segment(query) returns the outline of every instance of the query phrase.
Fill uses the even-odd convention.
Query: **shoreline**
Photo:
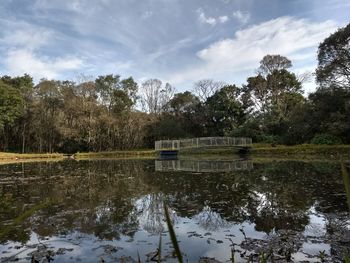
[[[350,145],[300,145],[292,146],[278,145],[274,147],[269,145],[255,144],[250,150],[249,156],[259,158],[294,159],[311,159],[345,160],[350,160]],[[78,153],[74,154],[75,160],[93,159],[97,159],[101,158],[106,159],[111,158],[138,158],[142,159],[155,158],[158,156],[156,150],[146,149],[144,150],[110,151],[111,152],[94,152]],[[66,159],[66,155],[59,153],[47,154],[49,153],[35,153],[25,154],[0,152],[0,164],[42,161],[56,161]],[[203,151],[197,149],[193,150],[186,150],[180,153],[185,156],[192,155],[205,157],[206,156],[235,154],[236,149],[230,148],[210,148]]]

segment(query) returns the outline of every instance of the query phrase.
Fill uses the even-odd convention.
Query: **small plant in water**
[[[327,255],[324,249],[323,251],[319,251],[319,253],[318,257],[320,258],[321,262],[325,262],[326,257]]]

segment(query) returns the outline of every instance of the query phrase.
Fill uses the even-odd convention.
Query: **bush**
[[[333,135],[324,133],[322,134],[316,134],[311,141],[312,144],[318,144],[329,145],[342,144],[342,143],[341,139]]]
[[[257,142],[261,143],[274,144],[279,144],[281,143],[281,139],[280,136],[274,135],[260,135],[262,136],[258,136],[258,138]]]

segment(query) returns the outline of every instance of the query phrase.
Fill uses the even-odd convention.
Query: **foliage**
[[[318,144],[333,145],[340,144],[342,143],[340,139],[330,134],[322,133],[324,134],[316,134],[311,141],[312,144]]]
[[[23,100],[19,91],[7,84],[0,80],[0,129],[4,129],[5,125],[12,125],[18,117],[20,117],[22,110]]]
[[[326,88],[331,86],[349,89],[350,87],[350,24],[349,24],[343,28],[338,29],[335,33],[332,34],[327,38],[319,45],[318,52],[318,67],[316,71],[317,80],[321,87],[326,87]]]

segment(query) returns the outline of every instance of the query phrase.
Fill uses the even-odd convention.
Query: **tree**
[[[59,113],[63,105],[63,101],[60,90],[61,82],[58,81],[42,79],[34,88],[36,101],[35,108],[35,115],[37,116],[35,125],[37,130],[36,134],[39,140],[38,144],[38,148],[39,152],[53,152],[59,140],[60,135],[59,130]]]
[[[218,91],[212,96],[208,98],[205,104],[206,108],[207,115],[206,120],[206,128],[208,131],[209,135],[225,135],[231,132],[245,121],[245,114],[244,109],[242,104],[239,100],[240,90],[237,86],[233,85],[227,85]]]
[[[313,134],[329,134],[335,136],[339,138],[345,143],[350,143],[350,90],[339,88],[334,88],[330,89],[320,89],[315,92],[310,94],[309,97],[311,109],[310,113],[311,117],[310,123],[312,124]]]
[[[316,71],[316,77],[317,81],[321,87],[338,87],[343,88],[350,89],[350,23],[345,27],[340,29],[331,35],[327,38],[319,45],[318,52],[318,67]]]
[[[174,94],[174,88],[167,82],[163,88],[161,80],[155,79],[149,79],[142,84],[140,92],[141,99],[141,103],[143,108],[146,112],[154,114],[158,114],[165,110],[169,101],[171,100]]]
[[[224,82],[220,82],[209,79],[202,79],[204,80],[200,80],[195,83],[194,82],[193,93],[203,102],[205,102],[210,96],[214,95],[214,93],[221,89],[225,84]]]
[[[130,78],[124,79],[121,82],[121,87],[124,92],[126,92],[126,93],[131,100],[133,105],[135,105],[137,101],[138,98],[137,94],[138,90],[138,85],[134,80],[132,77],[128,77]]]
[[[7,144],[7,136],[5,133],[5,127],[13,125],[17,118],[21,116],[23,112],[23,99],[21,96],[20,92],[16,89],[7,84],[0,80],[0,128],[2,132],[2,136],[4,140],[2,149],[6,150]]]
[[[111,112],[113,106],[114,100],[115,91],[121,89],[120,79],[120,75],[116,75],[110,74],[111,75],[99,76],[95,81],[96,85],[96,89],[98,93],[101,104],[107,107],[109,113],[110,112]]]
[[[263,57],[263,58],[260,62],[260,66],[257,73],[265,76],[271,74],[276,70],[278,71],[281,70],[285,70],[292,67],[292,65],[291,61],[287,58],[283,56],[279,55],[267,55]]]
[[[33,115],[31,106],[33,101],[33,88],[34,86],[32,77],[27,74],[12,78],[9,76],[4,76],[1,78],[3,82],[11,86],[20,92],[21,96],[23,99],[23,106],[21,118],[17,119],[15,136],[14,135],[16,141],[22,141],[22,153],[24,153],[26,149],[26,143],[28,136],[28,126],[30,125]]]
[[[258,126],[265,134],[284,137],[288,129],[288,119],[294,110],[299,104],[304,102],[304,99],[302,95],[302,85],[295,74],[286,69],[292,66],[292,65],[289,59],[278,55],[271,56],[267,54],[260,63],[259,74],[256,76],[248,78],[247,83],[242,89],[243,93],[241,97],[244,106],[247,112],[252,111],[259,122]],[[252,127],[257,125],[255,123]]]
[[[169,101],[169,105],[168,109],[170,113],[172,113],[177,116],[179,116],[183,114],[186,114],[193,113],[195,109],[200,103],[200,102],[199,98],[195,96],[195,95],[188,91],[186,91],[182,93],[176,93],[173,98]]]

